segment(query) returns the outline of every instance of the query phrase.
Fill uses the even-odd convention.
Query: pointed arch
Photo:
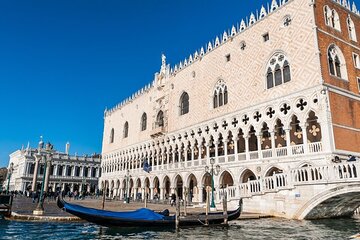
[[[241,173],[240,178],[240,183],[247,183],[248,181],[252,181],[257,179],[256,174],[255,176],[254,172],[249,169],[246,169]]]
[[[234,182],[233,177],[229,171],[226,170],[222,172],[220,176],[220,182],[219,184],[220,188],[224,188],[229,187],[234,185]]]
[[[353,21],[350,16],[351,15],[348,15],[347,22],[348,30],[349,34],[349,38],[353,41],[357,42],[357,35],[355,26]]]
[[[314,111],[310,110],[307,116],[309,117],[306,120],[307,130],[306,128],[307,134],[308,142],[312,143],[317,142],[321,142],[322,138],[322,134],[321,127],[318,121],[318,117],[316,115]]]
[[[184,115],[188,113],[189,111],[189,96],[187,92],[185,92],[181,95],[180,100],[180,115]]]
[[[328,49],[328,55],[327,53],[328,58],[328,62],[330,75],[332,75],[343,79],[348,80],[347,76],[347,72],[345,59],[343,54],[339,47],[334,44],[331,44]]]

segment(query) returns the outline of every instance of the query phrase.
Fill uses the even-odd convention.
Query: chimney
[[[68,156],[69,155],[70,143],[68,142],[67,141],[66,146],[65,152]]]

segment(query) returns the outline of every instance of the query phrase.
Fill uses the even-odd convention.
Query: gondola
[[[168,227],[175,228],[175,215],[170,216],[168,210],[161,212],[156,212],[147,208],[143,208],[133,211],[127,211],[121,212],[109,211],[85,207],[75,204],[71,204],[63,200],[61,196],[58,196],[57,203],[58,207],[67,212],[89,222],[108,227],[127,227],[164,228]],[[216,212],[214,213],[209,213],[208,216],[204,213],[194,215],[180,216],[179,221],[179,226],[193,226],[222,224],[224,221],[224,217],[223,212]],[[240,199],[239,206],[236,210],[227,212],[228,217],[228,221],[236,220],[240,216],[242,207],[242,202]]]

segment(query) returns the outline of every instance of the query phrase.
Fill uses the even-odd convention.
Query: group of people
[[[348,162],[355,162],[357,160],[355,156],[351,155],[348,155],[347,163]],[[332,162],[336,163],[340,163],[343,161],[338,157],[340,156],[335,156],[333,160],[332,158]]]

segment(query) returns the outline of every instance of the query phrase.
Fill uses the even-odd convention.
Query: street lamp
[[[8,181],[6,193],[7,195],[9,192],[10,182],[11,176],[13,172],[13,165],[14,165],[12,161],[8,170],[8,179],[7,177]]]
[[[39,150],[39,154],[43,157],[41,158],[44,163],[44,169],[42,183],[41,190],[39,198],[39,202],[37,206],[33,212],[34,215],[42,215],[44,212],[43,201],[44,203],[44,193],[45,183],[47,183],[46,178],[47,168],[50,167],[50,164],[51,159],[53,151],[53,146],[52,144],[48,142],[46,145],[45,150],[44,149],[45,154],[44,154],[40,151]],[[49,166],[46,165],[48,165],[49,163]]]
[[[130,176],[130,172],[131,171],[127,170],[126,175],[126,188],[125,199],[124,203],[128,203],[130,202],[129,191],[129,184]]]
[[[220,170],[220,166],[218,165],[217,164],[214,170],[215,159],[214,158],[210,158],[211,169],[209,166],[205,166],[205,172],[211,175],[211,180],[212,196],[210,208],[216,208],[214,200],[214,175],[217,176],[219,174]]]

